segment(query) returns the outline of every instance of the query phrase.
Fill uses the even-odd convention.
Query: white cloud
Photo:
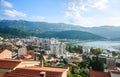
[[[70,23],[79,25],[90,26],[94,21],[94,17],[93,16],[89,16],[85,17],[84,16],[83,17],[84,13],[89,13],[89,11],[93,8],[94,9],[101,10],[109,8],[108,7],[108,3],[107,5],[108,1],[109,0],[73,0],[74,1],[70,1],[68,4],[67,11],[65,12],[65,16],[69,21]]]
[[[10,2],[3,0],[1,0],[0,3],[0,5],[5,7],[12,8],[13,6]]]
[[[6,16],[11,17],[26,17],[26,14],[22,12],[14,10],[4,10],[3,14]]]
[[[93,2],[92,1],[91,6],[100,10],[108,8],[108,4],[107,6],[108,0],[92,0]]]

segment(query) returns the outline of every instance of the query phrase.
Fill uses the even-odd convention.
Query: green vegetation
[[[66,48],[69,52],[74,53],[82,53],[83,51],[83,46],[67,46]]]
[[[89,71],[90,63],[90,59],[84,56],[83,59],[83,61],[81,62],[74,62],[74,66],[70,66],[70,70],[71,74],[67,77],[89,77]]]
[[[3,47],[3,45],[0,45],[0,49],[4,48]]]
[[[78,74],[71,74],[66,77],[84,77]]]
[[[102,53],[103,52],[102,49],[98,48],[91,48],[90,50],[90,54],[98,55]]]
[[[91,65],[93,70],[102,71],[104,71],[104,64],[102,60],[99,58],[97,57],[91,61],[90,65]]]
[[[118,55],[120,53],[118,53],[114,51],[112,51],[112,56],[114,56],[114,57]]]
[[[0,36],[4,37],[4,38],[17,37],[21,37],[19,38],[29,36],[29,33],[27,33],[23,31],[13,28],[4,27],[0,27]]]
[[[95,70],[100,71],[104,71],[104,64],[102,60],[103,59],[101,59],[97,56],[103,52],[102,49],[98,48],[91,48],[90,50],[90,54],[94,54],[96,56],[91,60],[90,65],[91,67],[92,65],[92,69]]]
[[[68,24],[64,24],[60,23],[56,24],[54,23],[38,22],[32,22],[21,20],[1,20],[0,23],[0,27],[2,28],[6,28],[3,30],[4,32],[0,32],[2,36],[13,37],[19,36],[20,37],[26,36],[26,34],[36,36],[43,38],[53,38],[68,39],[73,39],[88,40],[99,40],[104,39],[106,38],[90,33],[86,31],[87,32],[82,31],[83,28],[81,27],[76,27],[72,25]],[[7,30],[6,29],[8,28],[9,29],[11,29],[9,30],[11,31]],[[13,30],[11,30],[12,29],[10,28],[15,29]],[[4,31],[7,31],[7,33],[6,32]],[[72,29],[74,30],[71,30]],[[5,33],[5,36],[4,34]]]
[[[45,32],[38,34],[38,37],[47,38],[52,38],[55,37],[53,38],[67,39],[73,39],[86,40],[97,40],[104,39],[104,38],[94,34],[88,32],[78,31],[71,30],[67,31],[62,31],[58,32],[52,31]]]

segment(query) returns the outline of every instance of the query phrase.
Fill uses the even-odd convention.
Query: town
[[[30,36],[32,37],[22,38],[12,38],[6,39],[2,37],[0,37],[0,77],[119,77],[120,75],[120,53],[118,52],[103,51],[102,49],[98,48],[89,48],[82,46],[74,46],[68,45],[65,41],[53,38],[42,38],[34,37]]]

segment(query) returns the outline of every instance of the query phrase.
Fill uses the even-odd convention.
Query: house
[[[42,77],[42,76],[39,75],[43,72],[44,72],[43,76],[44,75],[43,77],[63,77],[67,77],[67,72],[68,70],[67,69],[57,68],[43,67],[34,66],[32,67],[18,68],[10,73],[6,73],[3,77]]]
[[[7,72],[6,75],[5,73],[3,77],[67,77],[67,74],[69,70],[69,68],[65,69],[67,68],[60,68],[46,67],[43,66],[43,61],[40,61],[40,66],[28,66],[21,68],[17,68],[14,70],[10,72]]]
[[[116,59],[116,67],[120,67],[120,59]]]
[[[27,48],[24,46],[22,46],[22,47],[18,49],[18,56],[21,57],[21,55],[25,55],[27,52]]]
[[[111,76],[110,72],[105,72],[97,71],[90,69],[90,77],[111,77]]]
[[[69,56],[68,58],[67,56],[68,62],[81,62],[82,60],[82,55],[81,57],[79,56]]]
[[[0,77],[4,77],[2,76],[6,73],[8,73],[16,69],[17,68],[22,68],[30,66],[40,65],[38,64],[41,62],[37,61],[29,61],[19,60],[5,59],[0,59]]]
[[[29,50],[28,52],[27,50],[27,53],[23,55],[21,55],[21,59],[28,60],[34,60],[35,52],[33,50]]]
[[[4,42],[3,47],[2,49],[6,49],[12,51],[13,51],[18,48],[14,45],[12,44],[14,43],[8,42]]]
[[[6,49],[4,50],[0,50],[0,59],[8,58],[11,59],[12,57],[12,52]]]
[[[12,70],[22,61],[18,60],[14,60],[4,59],[0,59],[0,77],[4,77],[2,76],[7,72],[11,72],[11,70]]]
[[[111,77],[120,77],[120,68],[118,67],[110,66],[108,69],[108,70],[111,74]]]
[[[116,59],[114,58],[107,58],[106,61],[107,66],[116,66]]]

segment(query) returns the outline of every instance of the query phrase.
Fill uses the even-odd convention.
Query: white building
[[[24,43],[20,40],[16,42],[16,45],[22,46],[23,44]]]
[[[27,52],[27,48],[24,46],[18,49],[18,56],[25,55]]]
[[[58,56],[64,55],[66,46],[65,43],[60,42],[56,39],[43,39],[42,41],[42,45],[45,50],[49,50],[51,51],[47,54],[56,54]]]

